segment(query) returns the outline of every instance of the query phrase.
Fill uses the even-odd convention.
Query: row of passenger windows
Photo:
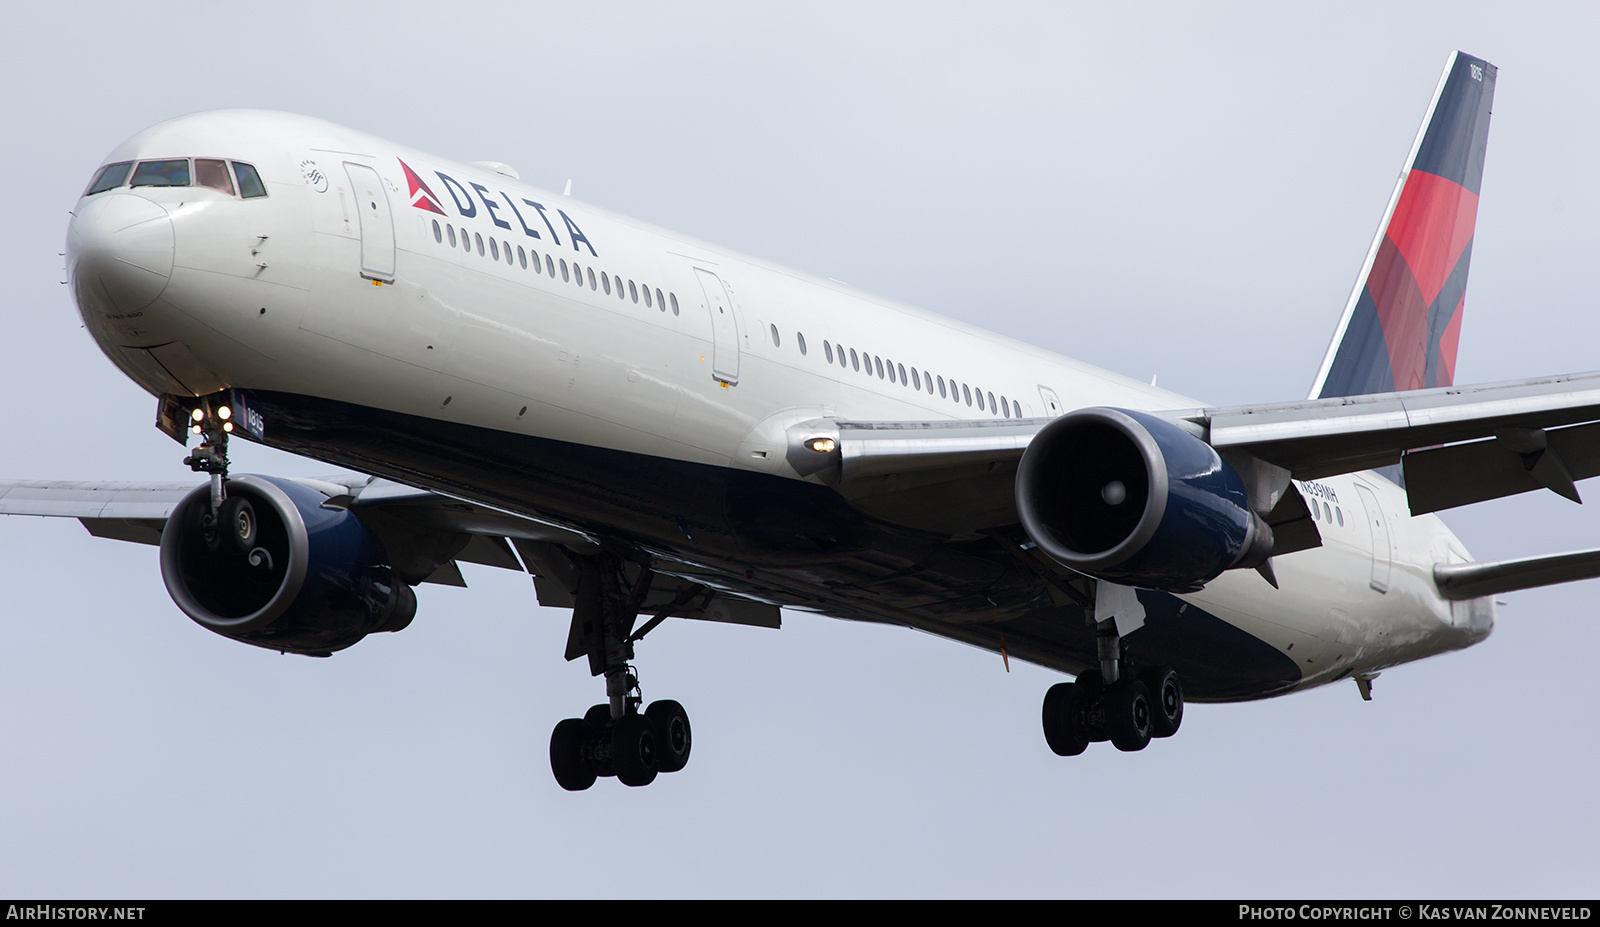
[[[837,363],[842,367],[919,390],[999,416],[1022,418],[1020,403],[970,385],[913,367],[909,368],[902,364],[840,345],[835,346],[825,339],[824,354],[829,364]],[[769,333],[774,347],[781,347],[782,339],[776,324],[770,324]],[[797,347],[801,355],[807,355],[807,345],[803,333],[796,332]]]
[[[518,246],[503,241],[433,220],[432,229],[436,242],[518,266],[583,286],[628,300],[666,311],[669,302],[674,317],[681,313],[677,295],[628,280],[625,289],[623,279],[561,259]],[[836,348],[825,339],[824,350],[827,362],[883,379],[1000,416],[1022,418],[1020,403],[955,380],[888,361],[878,356],[858,352],[840,345]],[[796,344],[801,356],[809,353],[804,333],[796,332]],[[774,347],[781,347],[782,339],[776,324],[771,324],[770,334]]]
[[[656,308],[663,312],[667,311],[669,300],[672,315],[680,315],[680,307],[675,293],[664,294],[662,290],[627,280],[625,289],[623,278],[580,266],[576,261],[571,263],[548,254],[542,256],[531,248],[515,247],[515,257],[512,244],[490,236],[487,240],[479,233],[456,229],[450,224],[432,220],[432,230],[436,241],[471,252],[475,250],[480,255],[537,273],[546,272],[553,279],[559,276],[565,282],[572,282],[609,295],[615,294],[621,299],[638,303],[642,300],[646,308]]]
[[[211,188],[231,196],[236,194],[243,198],[265,197],[267,193],[257,170],[248,163],[218,159],[184,158],[135,162],[129,161],[104,165],[95,176],[84,195],[91,195],[127,185],[133,187],[178,187],[197,186]]]
[[[1321,504],[1322,514],[1320,520],[1331,523],[1337,518],[1337,523],[1340,527],[1344,526],[1343,510],[1336,506],[1331,511],[1327,502],[1323,500]],[[1308,501],[1311,516],[1314,520],[1318,519],[1318,501],[1313,499]]]

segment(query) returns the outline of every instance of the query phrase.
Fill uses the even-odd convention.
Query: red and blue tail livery
[[[1497,68],[1483,60],[1456,51],[1451,57],[1415,143],[1311,393],[1311,398],[1326,398],[1452,385]]]

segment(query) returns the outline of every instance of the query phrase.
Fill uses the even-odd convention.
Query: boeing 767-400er
[[[604,678],[608,701],[554,727],[549,754],[557,782],[576,791],[609,774],[634,787],[684,767],[692,748],[688,714],[675,701],[642,702],[634,646],[670,616],[778,627],[780,607],[916,628],[1077,676],[1043,696],[1044,739],[1062,756],[1104,739],[1129,752],[1178,730],[1185,701],[1248,701],[1353,677],[1365,695],[1379,670],[1484,640],[1499,592],[1600,575],[1600,551],[1495,563],[1474,563],[1435,511],[1545,487],[1577,501],[1576,480],[1600,474],[1600,373],[1455,388],[1452,384],[1496,68],[1460,52],[1450,57],[1308,400],[1215,408],[974,328],[700,242],[522,183],[497,162],[458,163],[310,118],[253,110],[186,115],[138,134],[110,153],[76,205],[68,234],[68,280],[85,325],[112,362],[158,399],[157,425],[179,442],[198,441],[187,460],[204,484],[0,482],[0,513],[79,517],[94,535],[159,545],[162,577],[178,608],[209,631],[267,649],[322,657],[413,621],[416,583],[461,583],[458,560],[528,571],[541,605],[572,609],[565,654]],[[321,481],[230,475],[227,450],[240,437],[371,475]]]

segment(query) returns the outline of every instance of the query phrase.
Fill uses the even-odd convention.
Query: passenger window
[[[892,360],[886,360],[885,365],[887,370],[888,380],[891,382],[896,382],[897,380],[895,364]]]
[[[1019,418],[1023,417],[1019,402],[1012,400],[1012,406],[1015,417]]]
[[[526,270],[528,266],[527,256],[522,246],[517,246],[517,257],[521,268]]]
[[[797,341],[797,347],[802,356],[807,355],[807,345],[803,333],[798,332],[796,333]]]
[[[897,365],[899,376],[899,382],[903,385],[907,385],[906,370],[903,364],[901,365]]]
[[[911,377],[911,381],[913,388],[920,391],[922,388],[921,380],[918,373],[917,368],[913,367],[910,369]]]
[[[233,183],[225,162],[219,159],[195,159],[195,182],[199,186],[215,189],[230,196],[234,194]]]
[[[855,349],[850,349],[850,357],[852,366],[856,371],[860,371],[860,366],[857,353]]]
[[[643,292],[644,302],[647,308],[652,308],[651,288],[647,285],[641,287]]]
[[[965,402],[969,407],[973,405],[972,397],[970,387],[964,383],[962,386],[962,392],[965,398]]]
[[[666,304],[663,298],[663,293],[658,287],[655,292],[657,308],[662,312],[666,312]]]
[[[630,280],[628,284],[630,296],[634,303],[638,303],[639,299],[636,285],[634,281]]]
[[[1011,418],[1011,407],[1006,397],[1002,396],[1000,398],[1000,408],[1005,418]]]
[[[586,271],[587,278],[589,286],[592,291],[598,289],[596,278],[592,268],[588,268]]]
[[[678,316],[680,313],[679,305],[675,293],[670,294],[671,309],[674,316]]]
[[[476,248],[479,255],[484,257],[485,253],[485,247],[483,239],[480,233],[474,233],[474,237],[476,241]]]
[[[1336,513],[1337,522],[1340,527],[1344,527],[1344,520],[1342,514],[1342,509],[1336,509],[1335,515]]]
[[[780,347],[779,333],[775,323],[769,326],[773,345],[775,347]]]
[[[570,282],[570,278],[568,266],[563,258],[560,262],[561,277],[564,282]]]
[[[491,237],[489,240],[489,245],[492,259],[498,261],[500,256],[499,247],[496,240]]]
[[[988,392],[987,397],[989,401],[989,410],[993,412],[997,411],[995,401],[995,397],[992,392]],[[979,406],[982,408],[981,396]]]
[[[609,296],[612,292],[610,279],[606,272],[602,271],[600,275],[600,279],[604,294]]]
[[[980,387],[980,389],[976,390],[977,398],[976,406],[980,410],[985,410],[984,399],[984,394]]]
[[[456,247],[457,243],[456,234],[453,225],[447,224],[446,229],[448,237],[449,245],[452,248]]]
[[[437,243],[442,243],[443,239],[443,235],[440,223],[436,220],[432,220],[432,229]]]
[[[251,165],[243,162],[233,161],[232,165],[237,178],[240,196],[246,198],[266,197],[267,192],[257,170]]]
[[[937,376],[939,394],[940,398],[946,398],[946,386],[944,378],[941,376]]]
[[[881,358],[874,356],[873,360],[876,366],[877,376],[882,380],[885,376],[883,364]]]
[[[825,340],[824,342],[825,356],[827,363],[832,364],[834,361],[832,347],[829,341]]]
[[[554,279],[556,275],[555,265],[552,257],[547,254],[544,260],[547,273]]]
[[[132,177],[131,186],[135,187],[146,186],[188,186],[190,182],[189,163],[187,159],[140,162]]]

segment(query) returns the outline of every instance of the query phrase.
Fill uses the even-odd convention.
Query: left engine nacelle
[[[1087,575],[1124,585],[1180,591],[1196,589],[1227,569],[1258,566],[1270,556],[1274,536],[1263,520],[1251,509],[1244,481],[1208,444],[1163,417],[1126,409],[1086,408],[1064,415],[1043,428],[1033,439],[1020,462],[1016,480],[1016,505],[1024,528],[1038,547],[1062,564]]]
[[[163,581],[178,607],[201,626],[224,636],[263,648],[323,657],[357,642],[370,632],[403,630],[415,616],[416,598],[410,587],[395,579],[382,543],[347,510],[323,507],[324,496],[287,480],[254,476],[230,478],[218,519],[211,520],[210,487],[202,485],[181,501],[168,518],[160,546]]]

